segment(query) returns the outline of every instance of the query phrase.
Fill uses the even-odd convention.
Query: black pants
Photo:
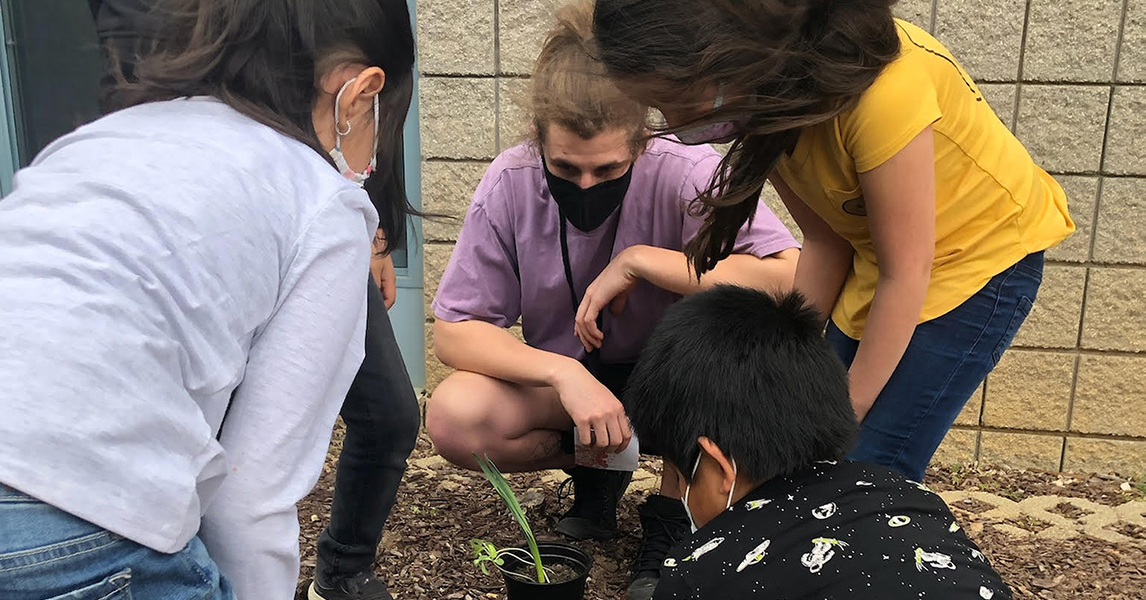
[[[337,469],[330,525],[319,538],[317,567],[325,582],[371,569],[384,525],[392,507],[406,467],[406,461],[414,447],[420,426],[419,406],[378,287],[371,281],[368,293],[365,359],[352,384],[341,411],[346,433]]]

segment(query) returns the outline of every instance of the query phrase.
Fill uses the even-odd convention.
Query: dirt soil
[[[427,439],[420,439],[382,540],[375,568],[397,600],[472,600],[505,598],[500,574],[483,575],[472,563],[469,540],[478,537],[501,547],[522,543],[520,534],[494,492],[481,475],[454,468],[435,456]],[[1124,523],[1113,529],[1134,539],[1133,543],[1115,544],[1082,535],[1065,541],[1034,536],[1018,537],[995,528],[979,516],[983,507],[961,502],[952,507],[956,516],[1010,585],[1016,599],[1135,600],[1146,598],[1146,528]],[[1018,501],[1031,497],[1052,495],[1083,498],[1112,507],[1130,501],[1146,502],[1146,483],[1105,475],[1054,474],[1025,470],[962,467],[929,469],[925,483],[937,492],[952,490],[982,491]],[[619,508],[620,538],[611,541],[578,543],[594,560],[585,598],[594,600],[623,599],[628,580],[628,564],[637,552],[639,525],[636,508],[647,492],[628,493]],[[316,541],[328,521],[336,457],[342,446],[337,430],[323,475],[312,493],[300,505],[302,570],[297,599],[304,600],[314,566]],[[572,501],[556,499],[557,483],[538,474],[508,476],[540,540],[560,538],[550,533],[560,515]],[[1024,518],[1009,524],[1036,533],[1041,524]],[[1072,518],[1083,515],[1068,504],[1053,512]],[[643,461],[645,469],[656,470],[656,465]]]

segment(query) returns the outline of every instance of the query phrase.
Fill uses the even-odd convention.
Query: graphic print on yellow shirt
[[[993,277],[1029,254],[1053,247],[1074,232],[1063,188],[1032,160],[1028,152],[994,113],[969,75],[937,40],[915,25],[897,20],[902,52],[862,95],[855,107],[832,120],[804,130],[791,154],[782,157],[776,172],[806,204],[855,249],[853,264],[831,316],[839,329],[855,340],[861,337],[878,279],[878,268],[858,176],[883,164],[931,125],[935,136],[936,244],[929,287],[918,323],[942,316],[975,294]]]

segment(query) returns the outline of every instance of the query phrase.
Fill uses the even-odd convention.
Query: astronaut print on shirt
[[[668,553],[654,600],[727,600],[731,598],[913,600],[973,599],[1010,600],[1011,592],[975,545],[967,538],[940,497],[918,482],[911,482],[886,468],[858,463],[824,461],[788,477],[774,479],[757,488]]]

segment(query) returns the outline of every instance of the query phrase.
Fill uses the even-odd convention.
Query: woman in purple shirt
[[[458,370],[438,387],[427,408],[427,427],[440,455],[463,468],[477,469],[472,453],[487,454],[506,472],[567,468],[575,486],[574,506],[558,524],[557,531],[575,539],[608,539],[616,533],[616,505],[632,473],[574,466],[573,429],[576,425],[581,443],[619,452],[629,444],[631,433],[618,395],[646,339],[669,306],[681,297],[725,282],[766,289],[792,286],[798,243],[764,205],[737,238],[733,253],[698,282],[681,250],[701,226],[703,216],[689,213],[691,202],[709,183],[721,157],[708,146],[690,147],[665,139],[646,140],[646,108],[621,94],[586,50],[591,41],[592,3],[578,2],[559,10],[559,25],[550,33],[533,72],[531,102],[536,140],[504,151],[491,165],[477,189],[435,301],[434,349],[441,361]],[[665,551],[690,528],[674,481],[669,481],[640,508],[644,535],[629,598],[650,598]],[[521,319],[524,343],[506,330]]]

